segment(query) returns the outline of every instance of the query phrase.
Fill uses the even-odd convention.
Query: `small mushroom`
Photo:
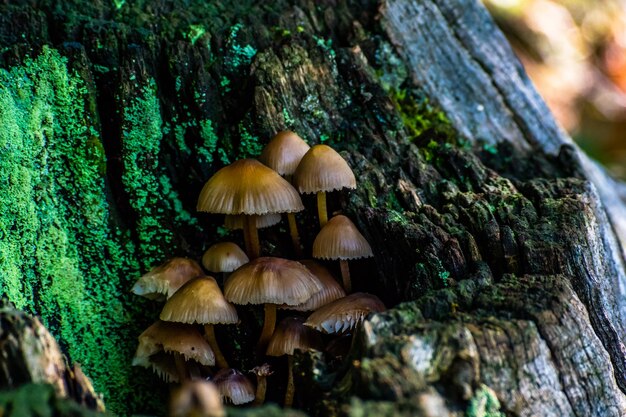
[[[321,290],[322,286],[318,279],[303,265],[295,261],[272,257],[260,257],[234,271],[227,280],[224,287],[224,293],[227,300],[236,304],[264,304],[265,314],[264,324],[259,341],[259,348],[264,349],[274,330],[276,319],[276,310],[277,304],[297,305],[305,302],[314,294]]]
[[[309,327],[303,325],[303,319],[299,317],[288,317],[281,321],[271,338],[267,350],[267,356],[277,356],[288,355],[288,380],[285,398],[285,407],[291,407],[295,390],[293,375],[293,355],[295,350],[301,350],[310,349],[321,350],[322,342],[320,333]]]
[[[215,355],[217,366],[226,369],[228,365],[220,349],[215,336],[213,324],[234,324],[238,322],[238,317],[235,308],[227,302],[214,278],[206,276],[193,279],[182,287],[167,301],[160,315],[160,320],[192,324],[196,323],[204,325],[205,336]]]
[[[291,178],[300,162],[302,158],[310,148],[308,144],[298,135],[291,131],[286,130],[278,133],[274,137],[264,148],[259,158],[260,161],[277,172],[282,175],[291,183]],[[295,251],[297,256],[301,257],[302,253],[295,215],[294,213],[287,213],[288,222],[291,236]]]
[[[371,247],[367,241],[349,218],[343,215],[337,215],[332,218],[321,230],[314,241],[312,253],[313,257],[318,259],[339,260],[345,292],[351,293],[351,281],[348,260],[350,260],[374,256]]]
[[[136,294],[152,300],[164,300],[168,298],[189,280],[203,274],[202,268],[192,259],[176,257],[169,260],[163,264],[153,268],[136,281],[131,291]]]
[[[229,369],[223,369],[216,373],[211,381],[216,385],[224,402],[230,402],[235,405],[245,404],[254,400],[255,398],[255,391],[253,385],[247,377],[237,370],[228,368]]]
[[[163,380],[168,383],[179,382],[183,379],[180,378],[181,371],[177,366],[174,355],[166,353],[164,351],[160,351],[146,358],[138,359],[137,355],[133,360],[132,366],[141,366],[150,369],[160,377]]]
[[[171,394],[169,407],[170,411],[169,413],[170,417],[225,417],[226,415],[217,387],[212,382],[201,380],[186,381],[179,387],[174,389]]]
[[[251,260],[259,256],[260,248],[255,216],[271,213],[278,213],[297,212],[304,209],[302,202],[298,193],[291,184],[271,169],[254,159],[244,159],[235,162],[221,169],[208,180],[201,191],[197,205],[197,210],[212,213],[245,216],[244,229],[244,239],[246,243],[246,250]]]
[[[329,334],[342,334],[352,330],[370,313],[375,312],[381,312],[385,310],[385,306],[379,298],[373,295],[365,293],[355,293],[334,301],[320,308],[310,315],[304,324],[321,332]]]
[[[205,268],[211,272],[227,274],[235,270],[249,261],[248,257],[239,246],[231,242],[224,242],[214,244],[206,250],[202,258],[202,263]]]
[[[300,193],[317,193],[318,215],[321,228],[326,224],[328,219],[326,203],[326,193],[345,188],[356,189],[356,180],[354,175],[347,163],[337,152],[327,145],[320,144],[314,146],[305,154],[297,168],[294,177],[294,184]]]
[[[332,275],[328,269],[313,260],[301,260],[300,262],[312,272],[319,280],[322,285],[322,289],[303,304],[293,306],[283,305],[279,308],[300,311],[312,311],[317,309],[324,305],[329,303],[335,300],[346,296],[345,292],[341,286]]]
[[[251,370],[257,377],[257,385],[254,403],[254,405],[262,405],[265,400],[266,391],[267,387],[267,376],[274,374],[269,364],[265,363],[265,364],[256,367]]]

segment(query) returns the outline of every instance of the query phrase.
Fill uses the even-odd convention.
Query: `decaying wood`
[[[201,183],[224,162],[215,154],[211,164],[199,162],[197,154],[204,144],[198,125],[189,124],[182,141],[172,133],[183,121],[210,121],[228,157],[246,153],[243,126],[264,142],[278,130],[290,127],[311,143],[327,140],[350,162],[360,185],[356,192],[329,195],[331,210],[340,210],[353,218],[374,249],[375,258],[353,263],[354,290],[377,293],[391,310],[372,317],[358,331],[349,356],[340,362],[317,352],[298,355],[296,381],[311,389],[299,391],[296,404],[312,415],[406,415],[609,416],[626,416],[626,274],[624,263],[626,236],[626,188],[589,160],[557,126],[504,39],[478,0],[279,1],[265,7],[235,1],[232,6],[242,14],[221,17],[231,23],[242,22],[239,38],[257,48],[247,64],[234,65],[230,25],[193,20],[212,6],[173,1],[156,1],[147,15],[141,6],[93,4],[73,27],[64,20],[74,18],[72,7],[45,1],[0,8],[25,37],[6,34],[3,42],[13,45],[1,55],[4,66],[18,65],[30,47],[53,43],[68,57],[69,66],[94,88],[91,120],[101,120],[102,143],[106,152],[107,200],[111,202],[111,223],[126,226],[138,245],[147,244],[134,234],[146,211],[131,199],[137,190],[125,180],[127,136],[133,121],[126,118],[136,98],[156,90],[157,115],[169,124],[156,152],[134,160],[144,176],[165,177],[180,197],[180,206],[193,214]],[[175,214],[159,206],[160,226],[176,236],[162,253],[196,256],[217,237],[217,219],[199,215],[201,226],[187,224],[177,230]],[[241,308],[242,326],[220,331],[233,362],[251,369],[254,332],[255,312]],[[290,255],[288,238],[269,229],[262,234],[265,253]],[[410,124],[436,106],[444,112],[450,123],[411,130]],[[5,381],[33,380],[23,359],[1,367]],[[313,214],[299,216],[303,245],[309,249],[317,229]],[[192,24],[206,23],[206,34],[195,43],[179,35]],[[50,372],[58,382],[67,372],[58,353]],[[431,104],[416,111],[403,107],[404,93],[411,97],[411,106],[425,99]],[[30,320],[14,337],[23,342],[32,336]],[[280,387],[270,387],[268,395],[280,398]],[[308,210],[315,203],[304,197]],[[57,387],[68,391],[66,381]]]

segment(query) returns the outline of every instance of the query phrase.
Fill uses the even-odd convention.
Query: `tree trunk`
[[[0,5],[0,61],[5,69],[0,75],[0,291],[22,309],[39,314],[71,359],[80,362],[111,410],[123,414],[160,412],[152,375],[129,367],[137,336],[158,314],[159,306],[128,294],[133,282],[145,270],[173,256],[200,257],[203,249],[224,235],[219,216],[195,213],[196,197],[210,174],[236,158],[254,157],[275,132],[289,127],[312,144],[324,142],[340,150],[355,172],[359,187],[355,192],[329,194],[329,212],[341,210],[356,222],[373,247],[375,258],[350,264],[354,290],[378,294],[391,310],[369,318],[359,330],[348,358],[340,365],[317,353],[296,356],[296,384],[306,384],[295,403],[313,415],[392,415],[623,416],[626,409],[626,279],[624,259],[626,244],[626,186],[613,181],[558,128],[502,36],[478,0],[306,1],[300,0],[216,2],[171,0],[91,2],[40,0]],[[242,309],[242,327],[216,330],[224,349],[245,370],[257,365],[248,356],[254,349],[255,309]],[[262,230],[263,253],[291,256],[290,241],[286,227]],[[307,253],[317,230],[314,198],[303,198],[308,211],[299,217],[302,241]],[[239,233],[228,236],[242,245]]]

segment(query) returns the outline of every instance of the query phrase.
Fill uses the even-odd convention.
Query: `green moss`
[[[128,317],[138,314],[128,293],[128,289],[139,271],[134,244],[127,233],[109,225],[109,207],[102,168],[105,158],[95,120],[87,110],[93,98],[82,79],[68,69],[65,60],[54,50],[45,47],[37,58],[25,60],[22,66],[0,71],[0,184],[0,188],[9,192],[0,193],[0,293],[10,299],[17,307],[39,315],[45,325],[50,328],[72,360],[80,362],[87,374],[93,378],[97,390],[103,393],[110,409],[120,411],[144,399],[132,392],[129,363],[137,330]],[[150,194],[134,200],[136,207],[150,199]]]
[[[254,157],[258,157],[262,150],[262,145],[259,140],[257,136],[251,134],[245,126],[242,121],[238,126],[239,133],[240,137],[240,142],[236,159],[240,159]]]
[[[504,417],[504,414],[500,410],[500,404],[494,392],[490,388],[485,385],[482,385],[476,392],[473,398],[471,399],[466,412],[466,417]]]
[[[195,24],[191,24],[193,25],[189,25],[189,29],[188,30],[184,35],[187,39],[189,39],[193,46],[206,32],[206,28],[201,25]]]
[[[453,130],[448,119],[444,113],[435,107],[431,105],[427,99],[420,99],[406,89],[390,89],[390,96],[397,109],[411,141],[422,140],[428,133],[428,138],[444,139],[453,137]]]
[[[240,67],[250,65],[254,57],[257,53],[257,51],[253,46],[248,44],[244,45],[239,44],[238,33],[242,29],[243,25],[239,23],[232,26],[226,42],[226,48],[224,62],[227,69],[232,72],[240,68]]]

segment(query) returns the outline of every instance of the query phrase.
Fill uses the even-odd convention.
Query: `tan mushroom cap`
[[[320,308],[310,315],[305,323],[305,325],[328,334],[337,333],[342,333],[354,329],[359,322],[363,321],[366,316],[372,312],[381,312],[385,310],[385,306],[379,298],[373,295],[365,293],[355,293],[346,297],[339,299]]]
[[[294,175],[293,182],[301,193],[305,193],[329,192],[345,188],[356,189],[356,180],[353,172],[341,155],[327,145],[320,144],[314,146],[305,154],[297,168]]]
[[[269,213],[297,212],[304,209],[300,196],[293,186],[273,170],[254,159],[243,159],[235,162],[221,169],[208,180],[201,191],[197,205],[197,210],[211,213],[232,214],[261,215]]]
[[[253,401],[255,397],[255,390],[253,385],[247,377],[237,370],[228,368],[220,370],[213,378],[212,381],[217,387],[224,402],[232,402],[235,406]]]
[[[181,386],[173,390],[170,399],[169,408],[170,412],[169,417],[189,417],[193,416],[202,417],[223,417],[227,415],[222,404],[218,389],[212,382],[201,380],[191,380],[183,382]]]
[[[206,250],[202,258],[202,264],[207,270],[218,273],[221,272],[231,272],[250,261],[248,257],[242,249],[237,244],[230,242],[223,242],[214,244]]]
[[[138,363],[133,362],[133,366],[140,366],[151,369],[155,373],[163,380],[168,383],[179,382],[179,377],[175,362],[174,356],[162,351],[150,356],[146,362]]]
[[[160,315],[160,319],[166,321],[179,322],[192,324],[196,323],[203,324],[231,324],[239,322],[236,310],[231,304],[227,302],[214,278],[208,276],[204,276],[193,279],[182,287],[166,302]]]
[[[272,356],[293,355],[295,349],[303,350],[310,349],[321,350],[323,345],[320,332],[304,325],[304,319],[299,317],[287,317],[280,322],[270,340],[267,350],[267,355]]]
[[[270,214],[255,216],[256,227],[259,229],[265,228],[273,226],[277,224],[281,221],[282,216],[277,213],[270,213]],[[240,215],[226,215],[224,225],[227,228],[231,230],[239,230],[243,229],[244,221],[243,217]]]
[[[168,353],[179,353],[187,360],[194,360],[202,365],[211,366],[215,365],[215,356],[209,344],[195,327],[187,324],[158,321],[154,323],[139,336],[139,346],[132,364],[145,364],[146,354],[150,356],[162,350]]]
[[[260,257],[234,271],[225,282],[224,291],[226,299],[236,304],[281,304],[296,305],[305,302],[314,294],[322,290],[322,285],[316,277],[303,265],[298,262],[274,257]]]
[[[322,285],[322,289],[308,300],[305,303],[294,306],[288,306],[284,305],[280,308],[298,311],[312,311],[317,309],[324,305],[329,303],[335,300],[346,296],[345,291],[332,275],[328,269],[313,260],[300,260],[299,262],[308,268],[319,280]]]
[[[296,170],[299,163],[302,158],[311,147],[298,135],[294,132],[287,130],[277,133],[271,141],[264,148],[258,160],[281,175],[292,175]]]
[[[154,300],[163,300],[168,298],[189,280],[203,274],[202,268],[196,261],[186,258],[177,257],[169,260],[163,264],[152,269],[137,280],[131,291],[136,294]]]
[[[337,260],[347,260],[368,257],[372,257],[373,253],[371,247],[367,241],[349,218],[343,215],[337,215],[330,219],[318,234],[313,244],[312,254],[314,258],[320,259]]]

